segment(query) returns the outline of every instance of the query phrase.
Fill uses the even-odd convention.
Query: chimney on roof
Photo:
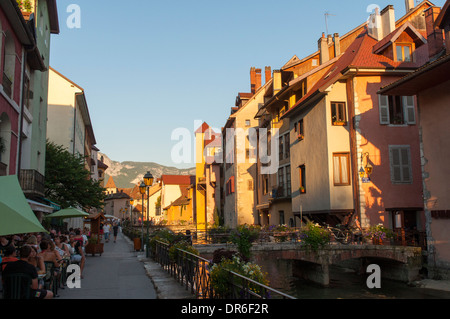
[[[265,83],[266,83],[271,79],[272,75],[271,68],[270,66],[266,66],[265,69]]]
[[[325,37],[325,33],[322,33],[322,37],[318,40],[318,47],[320,54],[320,63],[321,65],[325,63],[329,60],[329,56],[328,41],[327,37]]]
[[[255,94],[257,90],[261,87],[261,69],[256,69],[255,67],[251,67],[250,73],[251,83],[251,93]]]
[[[383,38],[382,27],[381,18],[378,6],[376,9],[375,7],[375,12],[370,15],[368,23],[368,34],[375,39],[379,41]]]
[[[382,35],[383,39],[385,37],[395,30],[396,26],[395,17],[394,5],[387,5],[381,12],[381,25]]]
[[[273,95],[275,95],[281,90],[282,86],[281,70],[274,70],[273,73]]]
[[[334,33],[333,39],[334,45],[334,49],[335,57],[339,56],[341,52],[340,47],[340,38],[339,33]]]
[[[444,49],[444,43],[443,30],[435,26],[435,22],[437,18],[440,13],[441,9],[438,7],[433,6],[425,10],[425,16],[426,28],[428,47],[429,57],[430,59],[440,52]]]
[[[262,73],[261,75],[262,70],[259,68],[257,69],[256,70],[256,83],[255,94],[256,92],[256,91],[260,89],[262,85]]]
[[[416,0],[405,0],[406,12],[407,14],[410,10],[414,9],[415,5],[414,1]]]
[[[252,94],[253,93],[257,90],[255,90],[256,84],[256,69],[255,67],[251,67],[250,72],[251,89]]]

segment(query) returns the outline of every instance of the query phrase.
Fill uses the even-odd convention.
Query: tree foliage
[[[46,150],[46,168],[45,191],[45,196],[51,200],[59,204],[64,208],[73,207],[81,207],[86,210],[93,208],[99,209],[104,205],[103,202],[106,196],[103,188],[98,181],[90,179],[90,171],[85,168],[85,157],[79,155],[75,156],[61,146],[47,141]]]

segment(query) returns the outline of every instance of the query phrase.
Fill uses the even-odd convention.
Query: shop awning
[[[27,200],[32,210],[36,212],[41,212],[49,214],[53,213],[54,208],[53,207],[37,202],[29,199]]]
[[[18,179],[16,175],[11,175],[9,176],[0,177],[0,236],[26,233],[43,232],[47,232],[40,223],[31,208],[20,186]]]

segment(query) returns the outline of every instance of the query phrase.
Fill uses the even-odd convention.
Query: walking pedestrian
[[[105,242],[109,242],[110,229],[110,225],[107,223],[103,226],[103,230],[105,238]]]
[[[116,242],[118,231],[119,226],[117,221],[115,221],[113,225],[114,242],[115,244]]]

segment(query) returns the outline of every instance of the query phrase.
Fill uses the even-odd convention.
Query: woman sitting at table
[[[65,236],[56,236],[54,239],[55,250],[57,251],[62,258],[69,257],[71,255],[66,245],[64,245],[63,241],[63,237]]]
[[[34,235],[30,235],[27,239],[25,243],[35,248],[37,252],[39,250],[39,246],[38,244],[37,237]]]
[[[57,251],[51,248],[54,246],[53,242],[52,242],[48,240],[42,240],[40,244],[41,252],[37,255],[42,256],[44,263],[47,262],[53,262],[55,273],[53,275],[58,276],[62,258],[61,257]]]
[[[46,270],[44,262],[43,257],[38,255],[37,249],[32,245],[25,244],[32,248],[30,255],[27,261],[36,268],[38,275],[45,274]],[[43,279],[39,277],[38,283],[39,281],[39,290],[40,288],[41,290],[44,285]]]

